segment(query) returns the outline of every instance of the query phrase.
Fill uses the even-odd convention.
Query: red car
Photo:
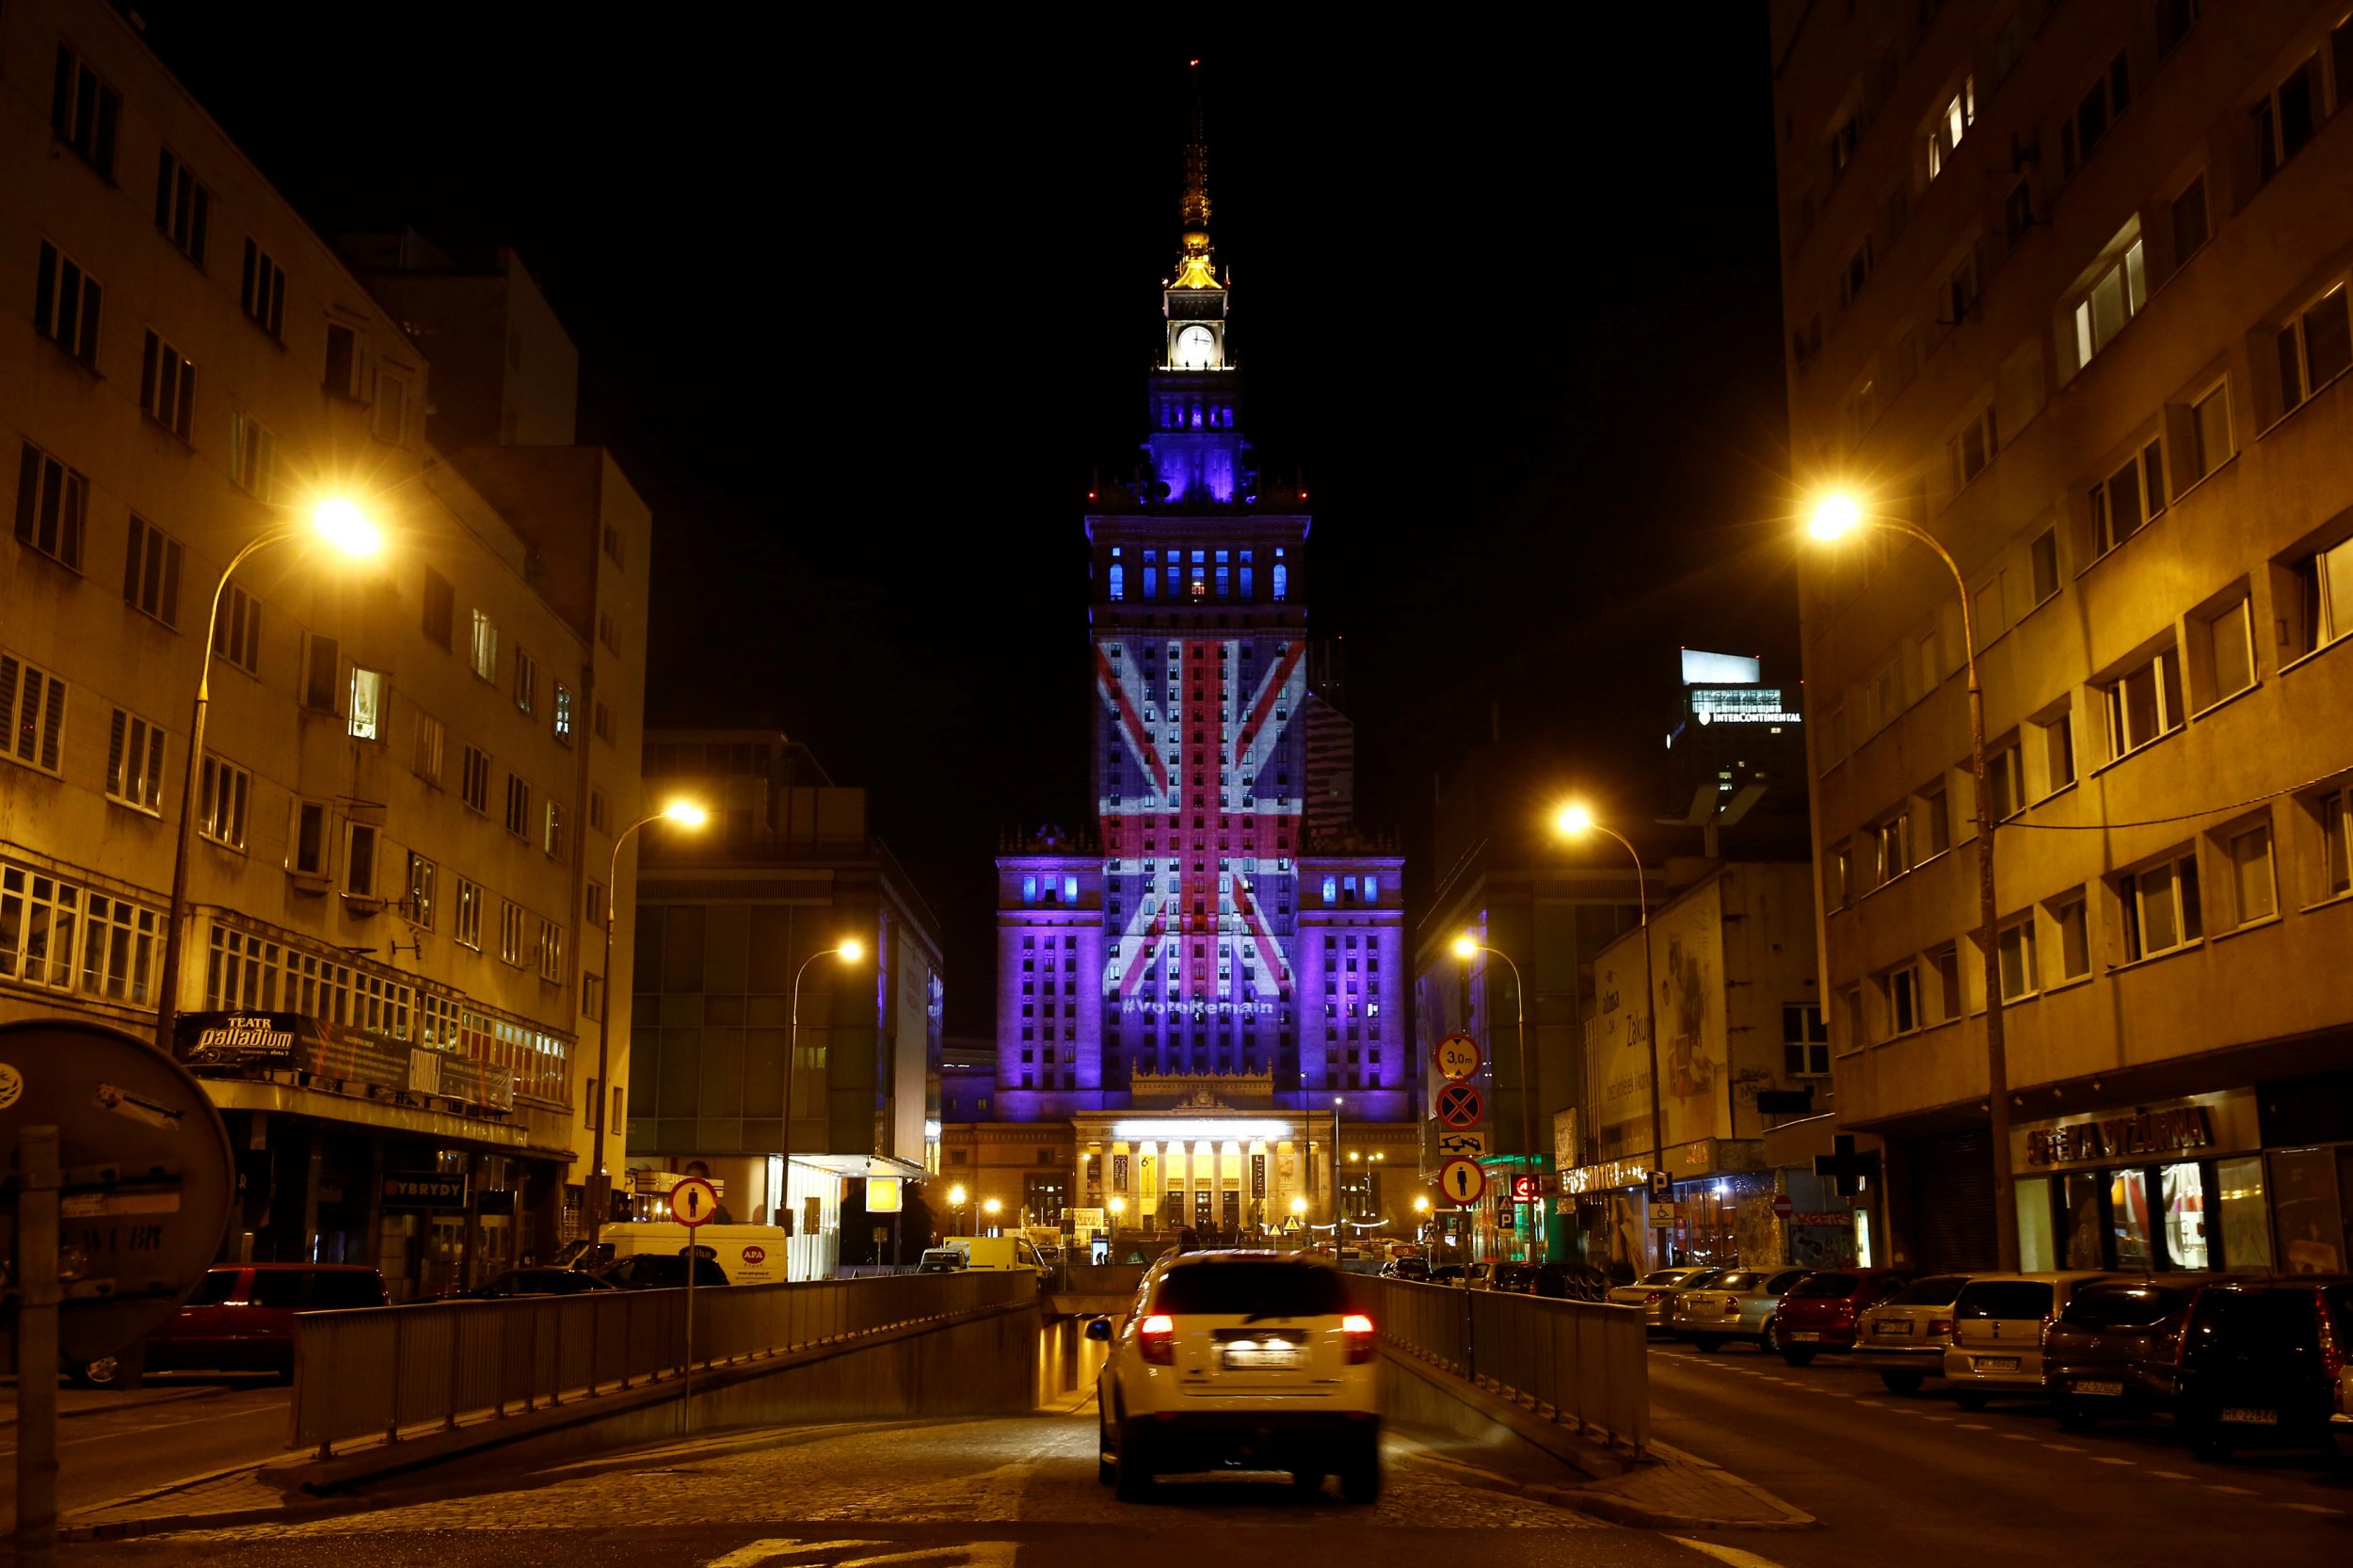
[[[1851,1351],[1855,1341],[1857,1318],[1863,1310],[1895,1294],[1913,1277],[1908,1272],[1876,1269],[1847,1269],[1813,1273],[1782,1297],[1773,1317],[1773,1338],[1784,1360],[1792,1367],[1805,1367],[1823,1350]]]
[[[299,1312],[385,1305],[390,1298],[380,1271],[367,1266],[295,1263],[218,1264],[210,1270],[184,1304],[143,1343],[146,1369],[264,1370],[291,1382],[294,1371],[294,1318]]]

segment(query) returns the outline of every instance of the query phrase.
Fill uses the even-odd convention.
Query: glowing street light
[[[206,632],[199,650],[200,670],[183,772],[183,795],[176,831],[169,901],[166,915],[161,968],[155,994],[157,1013],[154,1039],[157,1050],[168,1057],[173,1054],[177,1021],[187,875],[198,801],[198,786],[208,713],[210,664],[222,600],[233,573],[254,553],[271,545],[307,537],[327,544],[348,558],[374,555],[382,546],[382,535],[359,504],[346,496],[331,495],[316,500],[306,521],[284,523],[266,530],[241,547],[223,568],[213,592]]]
[[[865,954],[861,941],[848,936],[832,947],[813,952],[796,968],[791,992],[787,1061],[785,1064],[782,1128],[783,1181],[788,1201],[790,1197],[794,1087],[797,1074],[798,999],[803,976],[809,966],[826,955],[837,957],[845,965],[857,963]]]
[[[1972,606],[1967,582],[1950,552],[1931,533],[1905,520],[1867,511],[1857,497],[1832,491],[1818,498],[1807,532],[1817,540],[1836,541],[1864,527],[1904,535],[1930,550],[1949,571],[1959,600],[1964,647],[1974,781],[1977,798],[1979,939],[1983,968],[1989,1122],[1993,1167],[1997,1268],[2011,1272],[2019,1267],[2019,1243],[2011,1156],[2005,1018],[2001,986],[1993,828],[1989,786],[1983,696],[1977,665]]]
[[[1524,1006],[1525,987],[1514,961],[1503,951],[1481,943],[1472,933],[1466,932],[1458,936],[1452,946],[1456,955],[1467,963],[1482,952],[1502,959],[1511,969],[1514,983],[1515,1021],[1519,1079],[1518,1087],[1522,1125],[1521,1154],[1532,1176],[1537,1159],[1532,1137],[1532,1099],[1535,1092],[1529,1076]],[[1522,1206],[1515,1202],[1513,1206],[1515,1215]],[[1529,1237],[1529,1230],[1522,1229],[1521,1236]]]
[[[1658,1000],[1648,920],[1646,878],[1638,850],[1623,836],[1596,820],[1589,808],[1580,801],[1564,802],[1555,813],[1554,825],[1558,836],[1574,839],[1597,830],[1619,842],[1633,859],[1638,880],[1638,909],[1644,963],[1646,997],[1643,1017],[1647,1040],[1651,1084],[1650,1105],[1654,1162],[1664,1165],[1662,1095],[1656,1026]]]
[[[1108,1211],[1114,1219],[1125,1213],[1127,1207],[1126,1199],[1122,1196],[1114,1194],[1108,1201]]]

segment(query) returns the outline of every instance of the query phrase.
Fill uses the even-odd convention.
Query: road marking
[[[2053,1451],[2069,1452],[2083,1452],[2082,1448],[2073,1446],[2046,1443],[2042,1445],[2045,1448]]]
[[[2298,1511],[2326,1515],[2339,1515],[2343,1511],[2326,1506],[2297,1502],[2288,1502],[2281,1506]]]
[[[803,1557],[831,1549],[868,1546],[884,1544],[870,1540],[845,1540],[823,1542],[804,1542],[797,1538],[768,1538],[753,1542],[709,1561],[705,1568],[755,1568],[787,1556]]]
[[[2186,1473],[2171,1472],[2158,1470],[2150,1472],[2153,1478],[2179,1480],[2193,1480],[2194,1477]]]
[[[1991,1430],[1990,1425],[1979,1423],[1960,1423],[1958,1430],[1983,1431]]]
[[[2228,1494],[2243,1496],[2255,1496],[2256,1494],[2250,1489],[2220,1483],[2206,1483],[2210,1489]]]
[[[2136,1463],[2132,1459],[2111,1456],[2095,1456],[2095,1462],[2116,1465],[2131,1465]]]
[[[1857,1399],[1855,1402],[1861,1407],[1873,1408],[1884,1408],[1883,1402],[1872,1400]]]
[[[1669,1535],[1668,1539],[1712,1558],[1734,1568],[1782,1568],[1775,1560],[1741,1548],[1688,1538]]]
[[[954,1543],[873,1556],[842,1558],[832,1568],[900,1568],[921,1562],[938,1563],[948,1568],[1013,1568],[1017,1552],[1016,1542]],[[806,1559],[821,1553],[889,1544],[872,1540],[807,1542],[792,1538],[768,1538],[754,1542],[709,1561],[704,1568],[758,1568],[783,1559]]]
[[[2029,1434],[2006,1432],[2001,1434],[2004,1439],[2024,1442],[2032,1442],[2037,1440]]]

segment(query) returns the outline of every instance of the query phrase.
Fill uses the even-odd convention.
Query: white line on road
[[[1957,1430],[1980,1431],[1991,1431],[1990,1425],[1981,1423],[1961,1423]]]
[[[2326,1515],[2336,1515],[2342,1513],[2342,1510],[2320,1505],[2297,1502],[2289,1502],[2282,1505],[2287,1508],[2298,1511]]]
[[[2006,1432],[2001,1434],[2004,1440],[2009,1440],[2025,1442],[2032,1442],[2037,1440],[2030,1434]]]
[[[1669,1535],[1669,1539],[1735,1568],[1782,1568],[1775,1560],[1742,1548],[1689,1538]]]
[[[2153,1478],[2176,1480],[2191,1480],[2196,1478],[2186,1473],[2159,1471],[2149,1472]]]
[[[2042,1447],[2053,1451],[2069,1452],[2083,1452],[2082,1448],[2073,1446],[2046,1443]]]
[[[2095,1456],[2096,1462],[2115,1465],[2133,1465],[2136,1462],[2131,1459],[2112,1456]]]
[[[710,1561],[705,1568],[755,1568],[786,1556],[808,1556],[825,1550],[869,1546],[883,1544],[872,1540],[844,1540],[823,1542],[804,1542],[797,1538],[769,1538],[752,1542]]]
[[[2220,1483],[2206,1483],[2210,1489],[2229,1494],[2243,1496],[2255,1496],[2256,1494],[2250,1489]]]

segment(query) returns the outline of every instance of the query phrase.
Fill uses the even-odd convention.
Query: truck
[[[964,1253],[968,1270],[1009,1272],[1027,1268],[1041,1275],[1051,1272],[1050,1269],[1026,1235],[995,1237],[946,1237],[942,1245]]]

